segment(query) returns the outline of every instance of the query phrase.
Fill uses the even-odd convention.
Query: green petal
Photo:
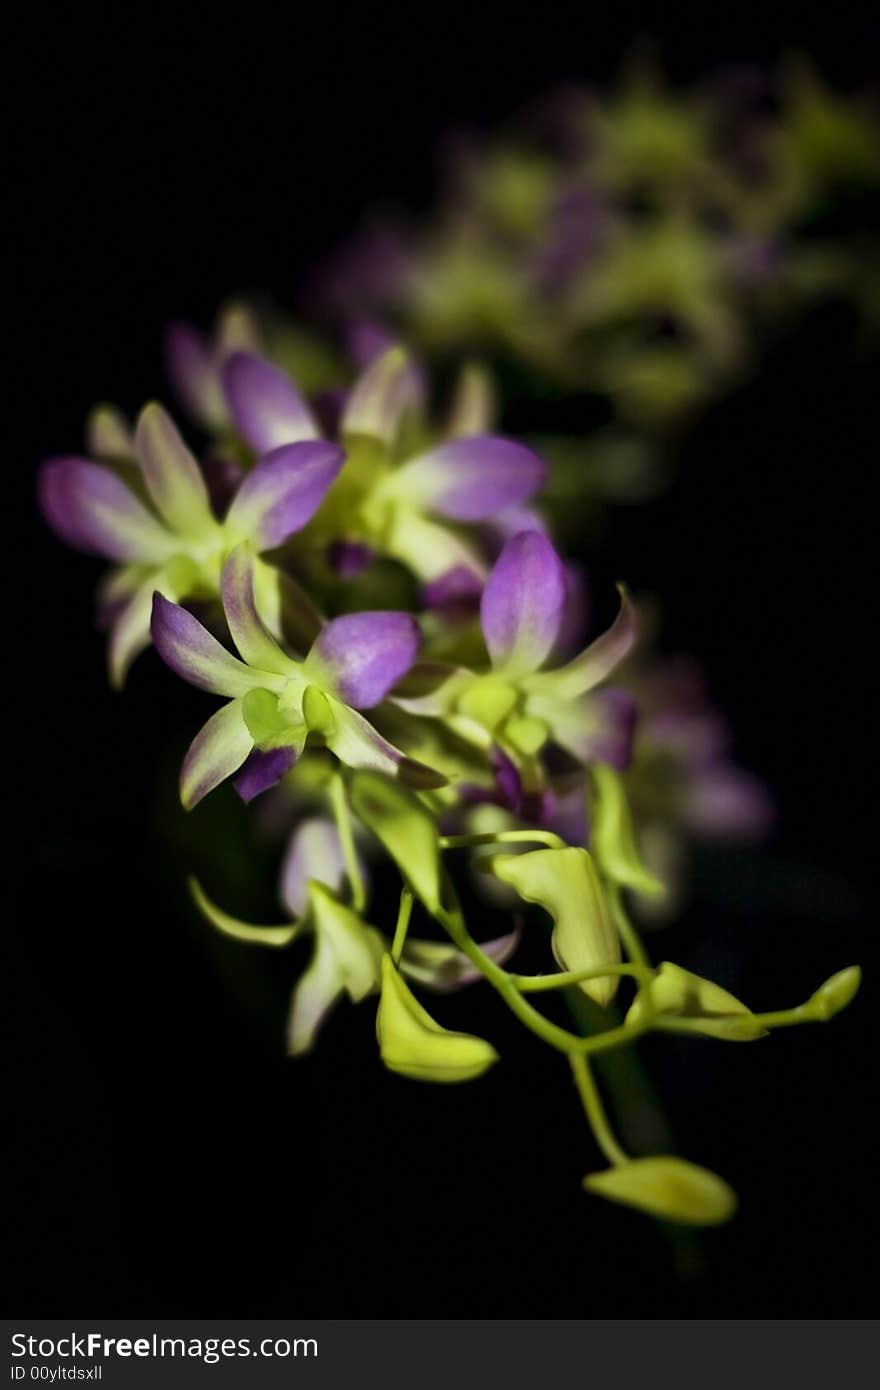
[[[377,1019],[377,1036],[382,1060],[390,1070],[414,1079],[446,1084],[476,1079],[498,1060],[498,1054],[488,1042],[475,1036],[446,1030],[435,1022],[413,995],[395,968],[389,955],[382,959],[382,987]]]
[[[621,775],[607,764],[596,761],[591,767],[594,789],[590,819],[590,841],[592,849],[607,878],[625,887],[649,897],[665,896],[665,886],[645,865],[637,847],[633,822]]]
[[[353,773],[350,783],[350,801],[354,813],[376,836],[395,861],[405,879],[430,912],[435,913],[441,906],[441,880],[439,838],[434,818],[414,794],[386,777],[369,771]]]
[[[227,936],[244,942],[277,948],[287,947],[301,930],[301,924],[293,923],[271,926],[255,925],[243,922],[224,912],[211,901],[195,878],[191,877],[188,881],[190,892],[196,905],[206,920]]]
[[[716,1225],[727,1221],[734,1215],[737,1203],[735,1194],[726,1182],[708,1170],[673,1156],[658,1156],[633,1160],[618,1167],[587,1175],[583,1180],[584,1188],[589,1192],[638,1209],[665,1220],[694,1225]]]
[[[557,962],[568,971],[585,971],[620,962],[620,943],[605,902],[604,895],[591,855],[583,848],[537,849],[523,854],[495,856],[488,865],[494,875],[512,886],[522,898],[545,908],[554,920],[552,944]],[[619,983],[617,976],[579,982],[578,987],[604,1007],[611,1001]]]
[[[626,1024],[644,1023],[652,1013],[668,1017],[686,1019],[691,1026],[687,1030],[730,1041],[750,1041],[767,1035],[767,1030],[744,1004],[718,985],[702,978],[670,962],[663,962],[652,981],[638,992],[626,1016]]]
[[[353,910],[338,901],[327,887],[315,880],[309,882],[309,895],[316,932],[329,943],[336,961],[341,982],[353,1001],[358,1002],[379,987],[379,973],[382,950],[374,929],[370,928]]]
[[[290,1055],[297,1056],[309,1051],[313,1044],[318,1030],[328,1013],[342,993],[344,988],[338,963],[330,941],[324,935],[317,935],[310,963],[300,979],[293,993],[287,1027],[287,1050]]]

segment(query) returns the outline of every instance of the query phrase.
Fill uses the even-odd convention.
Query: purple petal
[[[481,577],[465,566],[456,565],[434,580],[425,585],[423,592],[424,607],[438,609],[452,609],[456,613],[473,613],[478,610],[479,600],[483,587]]]
[[[537,531],[522,532],[508,542],[491,573],[485,587],[481,604],[481,622],[493,665],[521,673],[536,671],[553,648],[561,628],[566,598],[566,578],[563,566],[551,543]]]
[[[320,436],[316,423],[305,401],[289,377],[283,371],[254,354],[237,352],[229,357],[222,367],[222,378],[227,400],[238,431],[257,454],[264,454],[286,444],[315,440]]]
[[[177,395],[187,410],[196,420],[212,429],[222,429],[227,423],[228,415],[217,369],[213,347],[205,336],[192,326],[184,322],[174,322],[165,330],[164,351],[166,371]]]
[[[202,625],[191,613],[166,599],[158,591],[153,598],[152,631],[153,641],[161,658],[183,679],[202,689],[227,696],[237,696],[266,683],[265,677],[252,671],[243,663],[229,653]],[[284,683],[278,678],[279,689]]]
[[[135,434],[135,449],[153,502],[172,530],[185,534],[206,535],[216,530],[205,482],[197,462],[185,444],[170,416],[155,402],[144,407],[138,419]]]
[[[41,467],[38,478],[38,501],[46,521],[63,539],[76,548],[121,561],[143,561],[155,563],[165,558],[174,547],[172,538],[117,476],[106,468],[77,457],[62,457],[47,461]]]
[[[241,544],[229,557],[223,569],[221,579],[221,594],[224,611],[233,640],[244,661],[252,667],[283,675],[289,673],[293,665],[263,621],[257,609],[254,594],[254,563],[252,554],[247,546]]]
[[[237,793],[245,803],[250,803],[255,797],[271,787],[275,786],[294,765],[297,755],[296,749],[290,745],[282,745],[268,750],[254,749],[249,755],[241,770],[233,780],[233,784]]]
[[[324,627],[307,658],[306,667],[316,683],[332,691],[345,703],[356,709],[365,709],[378,704],[415,661],[421,639],[419,627],[410,615],[398,612],[379,611],[348,614],[333,620]]]
[[[301,917],[307,909],[309,879],[317,880],[337,894],[344,884],[346,875],[345,860],[338,832],[333,822],[321,817],[312,817],[300,822],[292,836],[282,865],[281,882],[282,901],[295,918]]]
[[[181,800],[186,808],[190,809],[239,768],[247,757],[253,745],[253,739],[243,719],[239,701],[235,700],[219,709],[205,724],[189,748],[181,770],[180,785]]]
[[[374,320],[361,319],[352,324],[348,330],[347,343],[348,356],[357,370],[363,371],[375,360],[395,345],[396,338],[385,326]]]
[[[540,488],[546,477],[546,465],[534,452],[524,446],[497,436],[484,435],[452,440],[407,463],[394,477],[394,492],[439,515],[457,521],[478,521],[493,517],[506,508],[522,503]]]
[[[343,763],[351,767],[377,770],[395,778],[418,791],[447,785],[447,779],[444,775],[406,755],[389,742],[357,711],[335,702],[333,731],[326,736],[327,745]]]
[[[731,841],[755,841],[764,836],[772,825],[774,814],[772,801],[764,785],[753,775],[728,762],[724,762],[705,770],[692,780],[685,794],[685,815],[689,826],[697,835]]]
[[[341,578],[352,578],[362,573],[372,561],[374,554],[373,548],[364,543],[340,540],[332,543],[328,548],[327,561],[336,574]]]
[[[304,527],[318,509],[327,491],[343,466],[345,455],[337,446],[321,441],[283,445],[265,456],[245,478],[229,510],[226,521],[230,533],[251,542],[257,550],[271,549],[279,545],[289,536]]]
[[[553,739],[584,763],[598,761],[607,763],[621,772],[630,765],[637,714],[635,698],[627,691],[615,687],[592,693],[561,705],[550,718]]]

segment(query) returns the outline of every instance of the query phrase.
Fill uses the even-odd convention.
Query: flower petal
[[[500,437],[484,435],[452,440],[414,459],[392,475],[391,490],[415,505],[448,519],[470,522],[491,518],[503,509],[520,503],[534,494],[545,480],[546,466],[538,456],[525,446]]]
[[[231,634],[239,653],[248,665],[285,676],[296,669],[296,665],[283,651],[258,612],[255,599],[255,569],[253,553],[247,545],[240,545],[232,552],[223,568],[221,579],[221,594],[224,611]]]
[[[481,604],[481,622],[493,665],[514,673],[535,672],[550,653],[557,639],[563,619],[566,597],[566,584],[564,567],[550,542],[538,532],[526,531],[516,536],[506,544],[487,581]]]
[[[287,1028],[287,1048],[290,1055],[301,1055],[311,1049],[320,1026],[342,993],[344,987],[340,968],[328,937],[316,934],[314,953],[293,994]]]
[[[128,669],[138,654],[149,646],[151,641],[151,619],[153,603],[153,595],[159,584],[155,575],[151,575],[138,588],[122,609],[116,614],[111,627],[108,649],[108,662],[111,684],[119,690],[124,683]]]
[[[228,696],[238,696],[261,686],[276,690],[283,688],[283,681],[280,677],[253,670],[233,656],[188,611],[166,599],[157,591],[153,601],[152,628],[153,641],[160,656],[183,679],[204,690]]]
[[[343,888],[346,875],[345,861],[339,834],[333,822],[322,817],[314,816],[301,821],[292,835],[283,861],[281,873],[281,899],[295,917],[305,914],[309,893],[309,879],[323,883],[336,894]]]
[[[321,441],[287,444],[268,453],[245,478],[227,513],[226,528],[231,538],[251,541],[256,550],[271,549],[281,544],[286,538],[306,525],[320,506],[325,494],[342,467],[346,457],[340,447]]]
[[[394,966],[390,956],[386,954],[382,961],[382,989],[376,1024],[381,1059],[390,1070],[414,1079],[446,1084],[476,1079],[499,1060],[497,1052],[486,1040],[473,1035],[446,1030],[433,1019],[414,996]]]
[[[297,739],[297,743],[282,743],[267,749],[253,749],[233,781],[234,788],[242,800],[248,804],[263,792],[276,785],[291,770],[301,750],[301,745]]]
[[[201,536],[214,532],[216,527],[204,478],[197,462],[185,444],[171,417],[154,401],[143,408],[139,417],[135,432],[135,449],[152,499],[161,515],[172,529],[180,534]]]
[[[597,691],[565,701],[552,697],[531,696],[527,705],[530,713],[547,721],[553,740],[584,764],[602,762],[619,771],[625,770],[630,765],[637,715],[636,701],[629,691],[615,687]]]
[[[236,940],[276,948],[285,948],[299,933],[302,927],[297,922],[268,926],[246,923],[228,914],[214,904],[208,897],[197,880],[192,876],[188,881],[190,892],[198,909],[211,924],[224,934]]]
[[[482,979],[481,973],[465,954],[449,943],[423,940],[407,936],[400,963],[401,972],[417,983],[438,993],[451,992]],[[498,964],[503,964],[513,954],[521,935],[521,925],[513,931],[491,941],[479,943],[481,951]]]
[[[221,430],[228,424],[228,412],[219,377],[213,347],[205,336],[187,322],[174,322],[167,328],[164,339],[164,351],[166,371],[177,395],[189,413],[209,429]]]
[[[333,726],[325,735],[327,745],[344,764],[356,768],[373,769],[398,778],[407,785],[422,790],[446,785],[447,778],[433,769],[407,756],[381,736],[375,728],[358,712],[334,700],[329,700]]]
[[[306,671],[316,684],[334,693],[347,704],[357,709],[366,709],[378,704],[413,664],[421,641],[421,634],[415,619],[408,614],[391,611],[348,613],[328,623],[317,638],[306,660]]]
[[[592,858],[584,848],[538,850],[492,857],[488,867],[494,875],[512,886],[524,900],[541,905],[554,920],[552,946],[554,955],[562,969],[576,971],[597,969],[620,961],[620,942],[606,906],[604,894]],[[618,976],[609,976],[581,982],[578,987],[604,1007],[611,1001],[619,984]]]
[[[77,457],[60,457],[48,461],[41,466],[38,482],[38,500],[44,517],[53,530],[73,547],[117,560],[159,562],[174,549],[174,542],[156,517],[152,516],[118,477],[106,468]]]
[[[239,700],[233,700],[215,713],[205,724],[191,745],[185,757],[181,771],[180,788],[181,801],[187,809],[191,809],[206,795],[236,771],[248,756],[253,746],[253,739],[243,719]]]
[[[383,949],[381,937],[349,907],[338,901],[325,885],[312,881],[310,898],[317,934],[329,941],[338,964],[342,983],[353,1002],[358,1002],[379,988],[380,968]]]
[[[255,354],[236,352],[229,357],[222,367],[222,381],[229,407],[239,432],[257,454],[264,454],[283,445],[319,439],[320,431],[305,401],[287,374]]]
[[[349,395],[343,414],[340,431],[342,436],[366,435],[390,444],[396,432],[402,413],[418,403],[419,393],[410,358],[403,347],[393,346],[372,361],[355,383]]]
[[[633,1207],[665,1220],[703,1226],[720,1224],[730,1219],[736,1209],[736,1195],[726,1182],[710,1171],[674,1156],[653,1156],[632,1160],[619,1166],[588,1175],[582,1181],[587,1192]]]
[[[591,690],[609,675],[632,650],[638,634],[635,608],[624,586],[618,585],[622,605],[617,616],[609,629],[594,641],[577,657],[567,665],[554,672],[542,674],[537,680],[552,682],[555,693],[567,700]]]
[[[447,423],[446,433],[449,438],[463,438],[486,433],[491,427],[498,413],[495,390],[491,375],[485,367],[478,363],[469,363],[462,368],[455,386],[453,399]]]
[[[135,457],[132,430],[124,414],[112,404],[102,403],[94,407],[88,417],[86,428],[86,446],[91,457],[101,460],[133,462]]]

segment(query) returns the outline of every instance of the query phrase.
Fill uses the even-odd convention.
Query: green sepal
[[[608,879],[645,896],[658,897],[666,893],[665,885],[645,865],[637,847],[633,821],[621,775],[608,765],[596,762],[591,768],[594,790],[590,810],[590,843],[597,860]]]
[[[850,966],[836,973],[823,983],[810,998],[806,1006],[817,1021],[827,1021],[848,1006],[860,988],[862,973],[859,966]]]
[[[587,1175],[583,1180],[584,1190],[609,1200],[631,1206],[662,1219],[691,1225],[706,1226],[722,1224],[734,1215],[737,1204],[736,1195],[726,1182],[711,1171],[674,1156],[657,1156],[632,1160],[619,1166]]]
[[[619,938],[610,916],[594,862],[588,852],[583,848],[538,849],[522,854],[494,856],[488,867],[494,875],[512,886],[522,898],[546,908],[554,922],[552,945],[556,960],[564,970],[585,971],[620,962]],[[609,976],[581,982],[576,986],[604,1007],[611,1001],[619,985],[619,977]]]
[[[648,1022],[652,1015],[687,1020],[689,1030],[728,1041],[751,1041],[767,1035],[768,1031],[748,1008],[723,988],[670,962],[662,962],[652,980],[638,992],[626,1016],[626,1025],[639,1025]]]
[[[432,914],[439,912],[442,899],[439,836],[434,818],[414,793],[381,774],[365,770],[353,773],[349,781],[351,807],[360,820],[373,832],[394,860],[407,883]]]
[[[271,926],[257,925],[246,923],[224,912],[208,898],[197,879],[191,876],[188,880],[189,891],[197,907],[206,920],[225,935],[243,942],[277,948],[283,948],[290,944],[303,928],[303,922]]]
[[[476,1036],[448,1030],[436,1023],[414,996],[394,966],[390,956],[385,954],[381,964],[382,981],[376,1028],[381,1058],[388,1069],[413,1079],[444,1084],[458,1083],[478,1078],[500,1058],[491,1044]]]
[[[359,1002],[379,986],[379,969],[383,946],[379,934],[349,907],[339,901],[325,885],[316,880],[310,880],[308,885],[309,897],[316,933],[329,943],[339,970],[341,981],[353,1002]]]

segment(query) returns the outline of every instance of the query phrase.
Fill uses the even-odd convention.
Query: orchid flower
[[[427,664],[418,668],[394,699],[412,713],[443,715],[458,734],[488,751],[499,750],[516,777],[524,771],[533,784],[541,780],[536,758],[551,740],[584,765],[598,759],[623,768],[628,763],[635,708],[627,692],[614,688],[597,689],[629,651],[635,639],[634,610],[624,590],[620,612],[611,628],[568,663],[554,670],[543,669],[554,648],[563,625],[568,586],[565,568],[549,540],[539,532],[525,530],[507,542],[483,590],[480,613],[482,629],[491,664],[484,674]]]
[[[381,990],[383,957],[390,946],[384,935],[345,902],[346,858],[337,828],[330,820],[317,816],[302,821],[292,837],[281,870],[281,898],[291,920],[272,927],[248,923],[228,914],[213,903],[196,880],[191,880],[192,897],[203,916],[223,934],[246,943],[282,949],[305,934],[313,938],[312,958],[293,993],[287,1027],[288,1051],[297,1056],[311,1049],[320,1027],[337,1001],[345,994],[355,1003]],[[437,993],[447,993],[480,980],[480,972],[452,944],[409,938],[404,947],[399,969],[414,982]],[[492,958],[501,964],[514,948],[518,936],[513,933],[483,947]]]
[[[100,590],[104,615],[110,620],[109,665],[113,685],[121,686],[131,662],[149,643],[153,593],[175,600],[217,597],[222,567],[229,553],[242,542],[249,541],[257,553],[272,550],[310,520],[342,466],[345,454],[337,446],[314,439],[268,450],[240,484],[222,520],[214,516],[202,470],[163,407],[152,402],[142,410],[130,441],[121,418],[105,409],[94,418],[91,434],[100,462],[74,456],[55,457],[44,463],[39,476],[39,501],[50,527],[72,546],[118,562]],[[255,580],[260,610],[278,627],[280,603],[278,573],[261,561],[255,563]]]
[[[421,404],[423,389],[421,375],[403,349],[394,346],[372,357],[344,400],[338,430],[349,462],[304,540],[328,549],[341,542],[360,547],[365,557],[375,550],[403,562],[426,586],[462,570],[481,581],[486,571],[480,550],[460,533],[460,527],[493,519],[531,498],[544,481],[545,465],[531,450],[506,438],[484,433],[461,435],[461,429],[479,416],[473,406],[479,390],[471,376],[463,386],[450,419],[451,439],[413,451],[412,432],[406,428]],[[254,354],[236,353],[227,359],[222,374],[230,412],[240,436],[256,454],[290,443],[319,438],[319,423],[291,379],[279,368]]]
[[[286,653],[258,614],[254,593],[254,560],[246,544],[232,552],[223,569],[220,586],[225,617],[241,659],[224,648],[191,613],[156,592],[152,620],[153,639],[160,657],[184,680],[229,700],[205,725],[187,752],[181,775],[181,798],[189,809],[233,773],[237,791],[246,802],[281,779],[302,753],[309,735],[320,737],[340,761],[351,766],[376,768],[426,788],[443,784],[444,778],[389,744],[358,711],[378,705],[414,662],[421,636],[412,616],[390,611],[345,614],[323,626],[302,662]]]

